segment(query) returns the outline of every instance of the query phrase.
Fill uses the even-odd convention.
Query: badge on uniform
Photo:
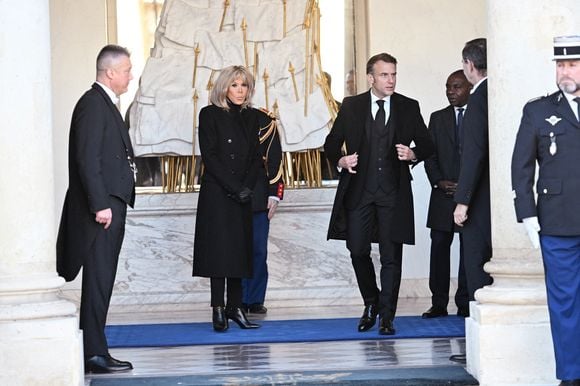
[[[553,115],[545,119],[545,120],[553,126],[555,126],[558,122],[562,120],[562,119]]]
[[[550,132],[549,137],[550,135],[550,142],[549,151],[552,156],[554,156],[557,152],[556,135],[555,137],[554,132]],[[553,126],[555,126],[558,122],[562,120],[562,119],[553,115],[545,119],[545,120]]]

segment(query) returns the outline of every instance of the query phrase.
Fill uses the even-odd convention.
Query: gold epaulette
[[[276,117],[274,113],[265,108],[261,107],[258,109],[267,115],[272,119],[276,119]]]

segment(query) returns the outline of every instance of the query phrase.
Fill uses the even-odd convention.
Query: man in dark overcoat
[[[487,77],[486,39],[480,38],[467,42],[462,50],[463,70],[468,80],[473,86],[469,100],[469,107],[465,114],[463,122],[463,138],[460,145],[462,150],[460,173],[454,199],[457,204],[454,213],[454,220],[457,225],[462,227],[464,262],[469,300],[473,302],[475,291],[493,282],[491,277],[484,269],[484,265],[492,258],[490,199],[489,155],[488,124]],[[463,363],[467,360],[465,354],[451,355],[451,360]]]
[[[395,333],[394,322],[401,276],[402,244],[414,244],[414,221],[410,166],[416,164],[433,153],[433,144],[421,115],[418,102],[395,92],[397,60],[385,52],[369,58],[366,70],[371,89],[365,93],[345,98],[337,117],[324,145],[325,154],[332,164],[342,168],[328,232],[328,239],[346,239],[357,281],[365,306],[358,328],[360,332],[369,330],[376,322],[376,316],[380,315],[379,335],[391,335]],[[381,267],[380,276],[381,290],[377,287],[373,263],[370,255],[372,242],[378,242],[379,246]],[[413,140],[415,147],[409,147]]]
[[[80,314],[80,327],[83,331],[85,371],[101,373],[124,371],[132,369],[131,363],[117,360],[110,356],[104,330],[110,300],[117,270],[118,259],[124,236],[127,205],[133,206],[135,197],[134,180],[135,172],[133,151],[127,128],[117,107],[118,97],[126,91],[132,77],[130,55],[125,48],[109,44],[101,50],[97,58],[97,72],[96,81],[77,103],[73,112],[69,140],[69,184],[65,199],[57,241],[57,272],[68,281],[73,280],[83,266]]]
[[[491,231],[489,161],[487,82],[486,40],[481,38],[467,42],[462,52],[464,73],[469,81],[473,86],[469,100],[469,107],[466,111],[463,122],[463,135],[460,173],[454,199],[457,204],[454,213],[454,220],[457,225],[463,227],[462,232],[464,247],[464,259],[469,299],[473,301],[476,290],[492,283],[492,278],[483,268],[484,264],[492,258]]]
[[[421,316],[426,319],[448,315],[447,306],[449,301],[450,261],[450,248],[458,228],[454,225],[453,214],[456,205],[453,199],[459,175],[460,165],[460,143],[463,115],[467,107],[467,103],[471,86],[462,70],[458,70],[449,75],[446,82],[446,95],[449,101],[450,105],[431,114],[429,125],[429,130],[435,145],[435,153],[425,161],[425,169],[432,188],[430,198],[427,220],[427,225],[431,230],[430,234],[431,240],[429,282],[429,287],[432,293],[432,307]],[[457,315],[468,316],[468,299],[465,275],[463,245],[462,236],[459,232],[460,252],[458,279],[458,287],[454,299],[458,309]]]
[[[580,35],[554,38],[554,58],[556,62],[557,81],[560,91],[548,96],[531,101],[525,105],[512,159],[512,183],[517,221],[523,223],[534,247],[541,247],[544,266],[550,322],[556,362],[556,377],[562,381],[559,385],[580,386],[580,144]],[[537,203],[534,189],[536,165],[540,167],[536,185]]]

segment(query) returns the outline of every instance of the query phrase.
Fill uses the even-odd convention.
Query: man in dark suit
[[[253,189],[252,205],[253,215],[253,275],[251,279],[242,279],[243,299],[243,306],[248,313],[257,314],[267,314],[267,309],[264,305],[268,279],[267,254],[267,249],[270,221],[276,212],[279,202],[283,198],[284,188],[282,162],[282,151],[275,116],[267,111],[262,110],[267,118],[259,127],[259,152],[263,162],[258,170],[257,181]]]
[[[77,103],[73,112],[69,140],[69,183],[62,214],[57,243],[57,272],[68,281],[74,280],[83,265],[83,270],[80,312],[80,327],[83,331],[83,337],[86,372],[106,373],[132,370],[131,363],[117,360],[110,356],[104,330],[109,305],[116,274],[119,253],[123,242],[127,205],[133,206],[135,197],[134,180],[136,172],[132,147],[126,126],[116,104],[120,95],[126,92],[132,76],[130,54],[124,47],[109,45],[103,48],[98,55],[96,65],[96,81]]]
[[[446,95],[449,101],[450,105],[445,108],[432,113],[429,123],[429,130],[435,145],[435,152],[433,156],[425,160],[425,169],[432,187],[427,220],[427,225],[431,230],[431,244],[429,286],[432,293],[432,307],[421,316],[425,318],[433,318],[448,315],[447,307],[449,298],[450,262],[450,248],[454,238],[454,233],[458,230],[454,223],[453,214],[455,203],[453,199],[459,175],[460,165],[460,144],[463,116],[466,109],[470,91],[472,87],[465,76],[462,70],[458,70],[449,75],[446,84]],[[460,250],[458,281],[458,286],[455,296],[455,302],[458,309],[457,314],[464,317],[469,315],[467,287],[465,278],[464,259],[462,236],[459,232]]]
[[[517,220],[523,223],[534,247],[541,247],[545,271],[545,277],[552,335],[556,361],[556,376],[563,381],[559,385],[580,386],[580,167],[580,68],[580,35],[554,38],[554,58],[556,62],[557,81],[560,91],[548,96],[530,101],[525,106],[515,145],[512,161],[512,182]],[[537,205],[533,188],[537,163],[539,167],[539,177],[537,181]]]
[[[365,306],[358,328],[360,332],[369,330],[376,322],[376,317],[380,314],[379,335],[391,335],[395,333],[393,321],[395,316],[401,277],[402,244],[414,244],[414,221],[410,166],[430,156],[433,151],[433,143],[421,116],[418,102],[395,92],[397,59],[385,52],[371,57],[367,63],[366,74],[372,89],[364,93],[345,98],[331,131],[325,140],[324,151],[332,164],[342,168],[328,232],[328,239],[346,239],[357,281]],[[372,242],[378,242],[379,246],[381,267],[380,276],[381,290],[377,288],[374,266],[370,255]],[[409,147],[413,140],[415,147]]]
[[[469,106],[463,119],[463,136],[460,174],[454,197],[457,204],[454,213],[454,220],[457,225],[463,227],[462,231],[464,250],[464,262],[469,300],[473,302],[475,291],[493,282],[492,278],[483,268],[484,264],[492,258],[491,232],[489,158],[488,121],[487,78],[486,39],[480,38],[466,42],[462,52],[464,72],[468,80],[473,86],[469,100]],[[453,355],[451,359],[460,362],[465,362],[465,354]]]

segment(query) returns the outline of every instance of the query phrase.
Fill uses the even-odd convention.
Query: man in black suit
[[[473,302],[476,290],[491,284],[493,280],[483,267],[492,257],[491,232],[488,124],[487,77],[486,39],[480,38],[466,42],[462,52],[464,72],[468,80],[473,86],[469,100],[469,106],[463,119],[463,136],[460,174],[454,198],[457,204],[454,213],[454,220],[457,225],[463,227],[462,231],[464,248],[464,260],[469,300]],[[450,359],[462,362],[465,361],[465,355],[461,354]]]
[[[560,90],[548,96],[532,100],[525,105],[512,157],[512,182],[517,220],[523,223],[534,248],[541,247],[544,266],[548,308],[556,363],[556,377],[562,380],[561,386],[580,386],[580,189],[580,78],[580,36],[554,37],[554,55],[557,83]],[[539,169],[535,192],[536,164]]]
[[[459,175],[460,165],[460,140],[462,136],[462,127],[463,115],[466,109],[471,86],[462,70],[458,70],[449,75],[446,84],[446,95],[449,101],[450,105],[445,108],[432,113],[429,123],[429,130],[435,145],[435,152],[433,156],[425,160],[425,169],[432,187],[427,220],[427,225],[431,230],[431,244],[429,286],[432,293],[432,307],[421,316],[425,318],[432,318],[448,315],[447,307],[449,300],[450,258],[450,248],[454,238],[454,232],[458,230],[454,223],[453,214],[455,203],[453,199]],[[462,236],[459,232],[460,248],[460,253],[458,279],[458,286],[455,296],[455,302],[458,309],[457,314],[464,317],[469,315],[468,303],[469,303],[466,285]]]
[[[127,128],[116,106],[119,96],[126,92],[132,77],[130,55],[126,48],[109,44],[101,50],[96,61],[96,81],[77,103],[73,112],[69,140],[69,183],[62,214],[57,243],[57,272],[68,281],[74,280],[83,265],[83,270],[80,312],[80,327],[83,331],[85,372],[106,373],[132,370],[131,363],[117,360],[110,356],[104,330],[109,304],[116,275],[119,253],[123,242],[127,205],[133,207],[135,196],[135,176],[134,155]]]
[[[380,315],[379,335],[391,335],[395,333],[393,322],[395,316],[401,277],[402,244],[414,244],[414,220],[411,182],[412,178],[409,167],[430,156],[433,151],[433,144],[421,115],[418,102],[395,92],[397,59],[385,52],[371,57],[367,63],[366,74],[372,89],[364,93],[345,98],[331,131],[325,140],[324,151],[332,164],[342,168],[328,232],[328,239],[346,239],[357,281],[366,307],[357,327],[360,332],[369,330],[376,322],[376,316]],[[381,290],[377,287],[373,263],[370,255],[372,242],[379,242],[381,269],[380,274]],[[411,141],[416,147],[410,148]]]

